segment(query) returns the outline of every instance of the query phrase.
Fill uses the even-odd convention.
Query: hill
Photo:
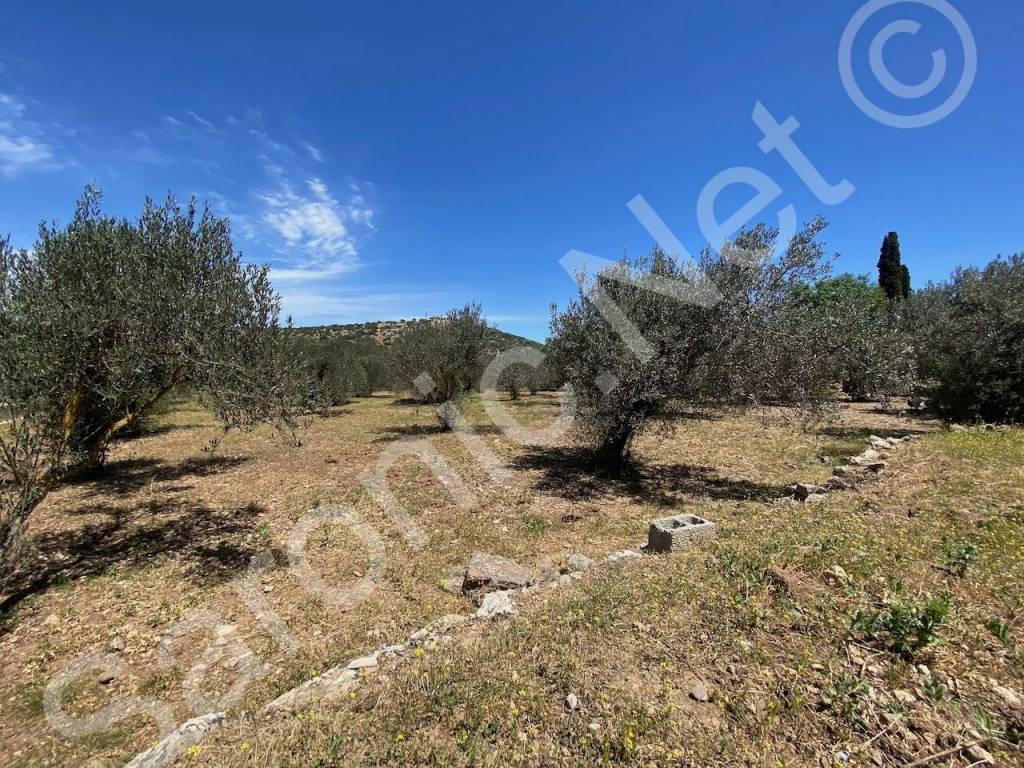
[[[419,324],[436,324],[446,322],[444,317],[436,316],[427,318],[372,321],[362,323],[309,326],[294,328],[299,334],[320,339],[327,339],[339,337],[355,341],[367,339],[373,340],[385,346],[389,344],[404,330]],[[540,349],[544,344],[523,337],[491,327],[488,331],[488,341],[493,350],[503,350],[518,346],[528,346]]]

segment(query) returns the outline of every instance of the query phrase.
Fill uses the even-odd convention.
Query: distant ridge
[[[437,324],[445,322],[445,318],[440,316],[426,318],[373,321],[358,323],[296,327],[293,331],[304,336],[313,336],[319,339],[326,339],[339,337],[355,341],[360,340],[372,340],[385,346],[389,344],[404,330],[422,324]],[[535,341],[491,327],[487,332],[489,345],[498,351],[521,345],[541,349],[543,345]]]

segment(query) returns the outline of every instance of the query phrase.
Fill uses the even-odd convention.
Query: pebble
[[[569,693],[566,697],[565,703],[567,708],[571,711],[575,711],[579,705],[579,701],[577,696],[573,693]]]
[[[707,685],[702,681],[698,681],[690,688],[689,697],[698,702],[708,702],[711,697],[711,692]]]

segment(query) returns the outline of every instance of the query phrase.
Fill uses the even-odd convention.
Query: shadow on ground
[[[171,488],[162,486],[158,495],[140,505],[120,506],[107,500],[83,504],[66,514],[66,519],[104,514],[109,518],[97,523],[73,524],[35,535],[31,543],[35,553],[28,571],[11,579],[11,583],[19,586],[3,595],[0,610],[8,611],[26,598],[60,582],[104,574],[114,567],[129,570],[153,564],[157,558],[171,557],[180,562],[189,578],[203,585],[222,583],[244,570],[260,548],[253,522],[266,510],[254,502],[231,509],[214,509],[182,500],[170,494],[191,487],[185,484]],[[114,463],[100,476],[75,483],[88,486],[86,497],[127,495],[155,481],[172,481],[219,471],[241,464],[245,459],[218,458],[186,461],[174,465],[152,460],[128,460]]]
[[[594,471],[588,453],[577,448],[556,447],[533,449],[518,456],[511,463],[512,469],[541,472],[533,487],[539,492],[569,499],[588,500],[615,498],[630,498],[639,501],[669,504],[677,503],[679,495],[722,500],[762,500],[786,495],[786,486],[722,477],[712,467],[682,464],[633,464],[616,476]]]
[[[90,496],[102,495],[127,496],[153,484],[170,482],[192,477],[204,477],[234,468],[248,461],[247,457],[202,456],[186,459],[174,464],[157,459],[127,459],[109,462],[99,469],[83,475],[69,479],[65,484],[74,487],[83,487]],[[172,489],[161,488],[161,492],[184,490],[190,486],[183,485]]]
[[[412,425],[390,426],[378,430],[379,436],[374,439],[374,443],[390,442],[406,438],[425,437],[443,434],[450,431],[443,429],[439,424],[429,424],[425,425]],[[477,435],[503,435],[503,430],[494,424],[480,425],[472,424],[469,428],[470,433]]]

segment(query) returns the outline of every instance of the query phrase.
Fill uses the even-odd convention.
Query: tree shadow
[[[867,442],[870,436],[874,435],[883,438],[900,438],[905,436],[925,434],[926,430],[915,428],[891,428],[839,426],[828,426],[819,430],[821,435],[843,440],[862,440]]]
[[[455,434],[450,430],[446,429],[437,424],[415,425],[407,425],[389,426],[378,430],[379,436],[372,441],[376,443],[389,442],[412,437],[425,437],[444,434]],[[502,435],[502,429],[494,424],[478,425],[473,424],[468,427],[469,432],[476,435]]]
[[[202,456],[188,458],[175,464],[170,464],[162,460],[146,458],[125,459],[109,462],[94,471],[67,479],[65,485],[84,488],[89,496],[104,495],[127,496],[153,484],[182,480],[188,477],[205,477],[234,468],[250,460],[246,457]],[[186,490],[191,486],[182,484],[172,490]],[[162,494],[171,489],[161,488]]]
[[[90,505],[80,510],[81,514],[107,514],[111,519],[71,529],[49,531],[36,535],[32,542],[41,558],[32,565],[32,573],[12,578],[12,583],[22,582],[22,587],[4,597],[0,610],[7,611],[31,595],[43,591],[52,585],[83,577],[102,575],[115,566],[129,570],[150,565],[162,557],[170,556],[192,567],[184,569],[190,578],[203,585],[214,585],[228,580],[246,568],[250,560],[260,549],[251,523],[266,510],[253,502],[227,511],[196,505],[180,506],[171,501],[149,504],[145,514],[103,503]]]
[[[628,498],[637,501],[668,505],[678,502],[679,495],[721,500],[763,500],[786,495],[785,486],[719,476],[713,467],[682,464],[630,464],[617,474],[595,470],[590,453],[577,447],[537,448],[522,454],[510,462],[512,469],[541,472],[533,487],[539,492],[568,499],[585,500]]]

